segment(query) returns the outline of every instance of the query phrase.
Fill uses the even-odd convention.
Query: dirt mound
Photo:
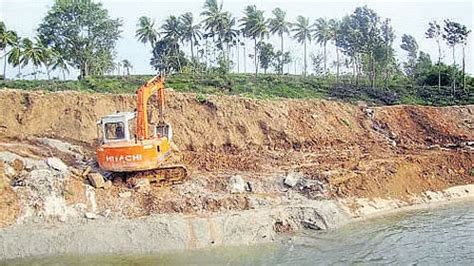
[[[404,145],[417,144],[439,144],[450,142],[466,141],[473,138],[474,118],[474,106],[437,108],[433,107],[405,106],[383,107],[375,108],[373,120],[363,107],[341,102],[308,100],[262,101],[244,98],[224,96],[210,96],[202,103],[197,100],[195,95],[169,92],[167,98],[166,115],[175,132],[175,141],[183,151],[217,151],[231,153],[235,151],[258,150],[264,149],[277,150],[313,151],[343,146],[371,146],[375,142],[386,144],[374,128],[374,122],[382,132],[394,134],[395,140]],[[1,134],[7,137],[44,136],[77,141],[92,145],[96,135],[96,121],[103,115],[113,113],[118,110],[135,110],[135,97],[130,95],[92,94],[69,92],[46,93],[42,92],[28,92],[13,90],[0,90],[0,110],[2,117],[0,124]]]
[[[281,185],[281,177],[289,171],[298,171],[304,174],[306,182],[317,181],[325,185],[323,193],[320,187],[303,185],[292,189],[307,197],[393,196],[400,197],[428,190],[439,190],[452,185],[474,183],[474,178],[471,173],[474,162],[472,142],[474,138],[474,106],[436,108],[416,106],[369,107],[333,101],[303,100],[266,101],[226,96],[211,96],[198,100],[195,94],[167,92],[166,117],[173,127],[174,140],[181,150],[177,160],[187,165],[193,171],[193,182],[167,190],[153,189],[151,193],[121,199],[117,195],[125,189],[118,186],[106,191],[99,190],[96,194],[99,210],[109,209],[130,216],[139,216],[159,212],[185,212],[216,211],[228,209],[243,209],[283,201],[277,197],[285,195],[289,189]],[[92,158],[96,135],[96,122],[100,117],[118,111],[130,111],[135,109],[135,97],[130,95],[94,94],[71,92],[45,93],[0,89],[0,139],[10,146],[10,151],[20,153],[20,149],[12,150],[12,143],[34,146],[71,164],[77,159],[55,148],[45,149],[41,137],[54,138],[81,146],[85,157]],[[253,184],[255,195],[229,195],[226,188],[227,178],[234,174],[241,174]],[[68,202],[86,201],[82,194],[69,197]],[[81,190],[82,181],[73,181],[68,189]],[[156,119],[156,111],[150,115]]]

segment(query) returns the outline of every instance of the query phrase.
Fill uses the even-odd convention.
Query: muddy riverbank
[[[179,152],[173,154],[172,162],[186,164],[191,176],[185,183],[157,186],[138,182],[130,183],[126,176],[112,174],[98,170],[94,155],[96,127],[95,122],[100,116],[117,111],[134,110],[134,96],[69,92],[44,93],[4,89],[0,91],[0,223],[1,253],[6,258],[64,253],[139,252],[162,252],[218,246],[250,245],[277,241],[280,236],[304,228],[319,230],[336,228],[348,222],[399,209],[403,207],[470,197],[474,180],[474,106],[433,107],[411,106],[372,107],[362,103],[355,104],[331,101],[301,100],[284,100],[268,101],[226,96],[211,96],[203,103],[193,94],[168,92],[167,119],[172,125]],[[91,174],[98,178],[99,186],[91,181]]]
[[[100,217],[93,220],[72,220],[66,223],[16,225],[0,230],[0,239],[3,244],[0,248],[0,259],[7,259],[40,256],[103,254],[156,254],[169,252],[218,247],[247,246],[281,241],[287,233],[303,229],[326,230],[336,229],[348,223],[400,211],[434,207],[451,202],[474,199],[474,184],[450,188],[441,192],[428,192],[407,201],[383,199],[352,199],[324,201],[313,201],[287,206],[224,213],[205,216],[171,215],[155,215],[141,219],[124,219]],[[352,207],[357,204],[357,208]]]

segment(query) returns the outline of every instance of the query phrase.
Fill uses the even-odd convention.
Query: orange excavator
[[[178,183],[184,181],[187,176],[187,169],[182,165],[165,165],[164,162],[169,158],[173,151],[172,136],[173,135],[171,126],[165,122],[164,108],[165,102],[165,88],[163,76],[157,75],[139,88],[136,93],[137,95],[137,105],[136,112],[119,112],[102,117],[97,123],[99,144],[96,152],[98,164],[101,169],[112,172],[127,172],[129,177],[147,177],[151,182],[168,183]],[[156,93],[158,112],[158,121],[155,125],[148,122],[148,102],[150,97]]]

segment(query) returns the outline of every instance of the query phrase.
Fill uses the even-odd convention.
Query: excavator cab
[[[116,142],[131,141],[135,138],[132,134],[133,134],[130,129],[133,125],[136,114],[132,112],[117,112],[119,113],[108,115],[103,117],[97,122],[98,128],[98,136],[99,144],[103,144]]]
[[[116,142],[121,142],[126,141],[128,142],[137,140],[133,130],[135,123],[136,113],[132,112],[118,112],[115,114],[113,114],[102,117],[101,120],[97,121],[98,131],[97,137],[99,141],[99,145]],[[172,128],[170,124],[164,122],[156,124],[150,124],[151,127],[150,132],[152,132],[151,138],[157,138],[166,137],[171,143],[173,134]]]

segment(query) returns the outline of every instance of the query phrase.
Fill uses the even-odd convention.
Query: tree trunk
[[[34,65],[34,75],[36,81],[37,79],[37,68],[35,64]]]
[[[336,84],[338,84],[339,80],[340,69],[339,62],[340,58],[339,60],[339,50],[337,46],[336,47]]]
[[[64,69],[61,70],[63,77],[64,82],[66,80],[65,73]]]
[[[237,75],[240,71],[240,51],[239,53],[240,47],[239,48],[240,44],[240,41],[238,38],[236,46],[237,52]]]
[[[81,65],[80,74],[80,78],[83,79],[88,75],[87,62],[84,62],[82,66]],[[118,67],[118,71],[120,74],[120,67]]]
[[[244,55],[243,53],[243,60],[244,58],[243,62],[244,66],[244,73],[247,73],[246,68],[246,47],[244,44],[243,51]]]
[[[49,68],[50,67],[46,66],[46,69],[48,81],[50,80],[50,73]]]
[[[228,41],[226,44],[226,54],[227,52],[226,61],[227,70],[230,74],[230,47]]]
[[[455,51],[455,47],[453,44],[453,67],[452,76],[453,82],[452,80],[453,92],[453,96],[454,96],[456,89],[456,81],[455,74],[456,68]]]
[[[284,71],[283,70],[284,65],[283,62],[283,52],[284,48],[283,43],[283,34],[280,34],[281,42],[281,53],[280,70],[279,70],[281,75],[282,75]]]
[[[18,79],[20,79],[21,75],[21,64],[19,61],[18,66]]]
[[[462,74],[463,84],[463,88],[466,92],[466,87],[465,70],[465,43],[462,48],[462,55],[463,53],[462,62]]]
[[[295,59],[294,64],[294,74],[297,75],[297,62]]]
[[[216,59],[216,50],[214,46],[213,48],[213,55],[215,61]],[[213,42],[215,45],[215,38],[213,35]]]
[[[3,75],[3,79],[6,80],[6,74],[7,58],[6,49],[3,49],[4,55],[4,68]]]
[[[258,63],[257,48],[257,40],[255,36],[254,41],[254,53],[255,69],[255,75],[257,78],[258,72]]]
[[[306,74],[307,67],[306,54],[306,38],[304,41],[304,68],[303,75],[305,78]]]
[[[353,57],[352,67],[352,71],[351,84],[352,85],[354,84],[356,77],[356,68],[355,57]]]
[[[205,54],[206,68],[206,72],[208,68],[208,41],[206,37],[205,44]]]
[[[327,73],[327,52],[326,47],[327,49],[327,44],[325,40],[323,48],[324,56],[324,71],[326,75]]]
[[[359,79],[359,64],[358,55],[356,55],[355,58],[355,67],[356,81],[355,79],[356,86],[358,89]]]
[[[388,60],[388,52],[390,46],[392,46],[388,43],[385,43],[385,55],[383,67],[382,71],[384,75],[384,87],[387,88],[388,78],[388,71],[387,66],[389,61]]]
[[[439,41],[440,40],[437,40],[438,48],[438,91],[442,90],[441,89],[441,64],[440,66],[441,62],[441,47]]]
[[[375,86],[375,64],[374,60],[375,61],[373,53],[373,52],[372,50],[370,54],[371,66],[371,88],[374,88]]]
[[[194,49],[192,37],[190,41],[191,51],[191,61],[194,62]]]

